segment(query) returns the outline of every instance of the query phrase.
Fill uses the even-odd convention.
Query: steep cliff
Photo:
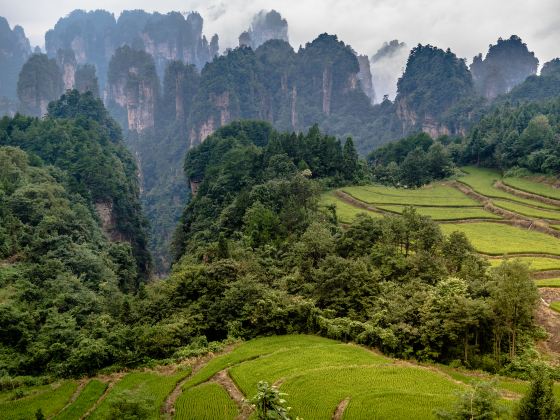
[[[255,50],[247,47],[239,47],[218,58],[204,68],[201,74],[200,86],[191,116],[190,144],[195,145],[202,141],[216,129],[235,119],[259,119],[268,121],[280,129],[299,131],[317,123],[334,134],[344,135],[351,132],[358,137],[358,144],[363,140],[355,128],[356,121],[366,122],[372,113],[371,101],[365,93],[360,77],[364,78],[367,86],[367,68],[361,74],[358,59],[352,49],[332,35],[323,34],[296,53],[287,42],[279,40],[269,40]]]
[[[369,97],[372,104],[376,102],[375,88],[374,88],[372,75],[370,63],[369,59],[367,55],[358,55],[359,70],[358,77],[362,88],[365,94]]]
[[[488,52],[483,60],[482,53],[474,57],[470,69],[473,76],[475,87],[480,94],[487,98],[492,99],[500,95],[508,92],[514,87],[524,81],[528,76],[536,74],[539,62],[534,53],[529,51],[526,44],[516,35],[512,35],[509,39],[505,40],[500,38],[495,45],[490,45]]]
[[[59,50],[57,53],[57,63],[61,71],[64,85],[64,90],[73,89],[75,85],[75,75],[77,68],[77,64],[76,59],[74,53],[70,48],[65,50]]]
[[[398,81],[398,92],[395,102],[397,114],[402,123],[403,134],[420,129],[434,136],[453,134],[462,129],[455,126],[451,127],[445,124],[446,114],[463,101],[473,98],[475,94],[471,75],[465,64],[464,60],[458,58],[449,49],[445,51],[429,45],[424,46],[419,45],[411,51],[404,74]]]
[[[26,60],[31,54],[31,50],[29,42],[25,35],[23,28],[20,26],[15,26],[12,31],[6,18],[0,17],[0,97],[4,97],[3,102],[16,99],[17,95],[16,89],[18,76],[21,69]]]
[[[95,65],[100,76],[102,85],[104,84],[109,60],[115,48],[113,40],[116,24],[113,14],[103,10],[99,10],[87,12],[82,10],[75,10],[68,15],[59,19],[54,28],[45,33],[45,46],[48,57],[56,57],[59,50],[73,50],[77,64],[91,63]]]
[[[253,17],[251,25],[247,30],[240,35],[239,40],[239,46],[246,46],[255,49],[267,41],[276,39],[289,42],[288,33],[288,22],[275,10],[268,11],[262,10]]]
[[[20,102],[21,112],[28,115],[38,116],[42,116],[46,114],[49,102],[57,99],[64,92],[64,84],[61,71],[59,67],[54,59],[50,59],[44,54],[33,54],[23,66],[18,79],[17,86],[17,91]]]
[[[46,33],[45,42],[47,53],[50,57],[56,57],[59,50],[73,50],[77,64],[89,63],[95,65],[102,89],[104,89],[110,60],[116,50],[125,45],[138,50],[142,50],[151,55],[154,59],[158,73],[161,79],[168,61],[178,60],[194,65],[200,69],[219,52],[219,42],[216,34],[209,41],[202,35],[203,19],[196,11],[185,16],[178,12],[171,12],[166,14],[148,13],[142,10],[123,11],[117,21],[114,15],[102,10],[90,11],[75,10],[66,17],[59,19],[55,27]]]
[[[105,94],[105,102],[110,112],[123,126],[132,131],[139,132],[154,127],[155,121],[156,104],[159,96],[159,82],[152,56],[143,51],[134,50],[127,45],[116,50],[109,65],[108,79]]]

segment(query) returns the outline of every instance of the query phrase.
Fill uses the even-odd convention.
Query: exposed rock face
[[[29,115],[41,116],[46,114],[48,103],[59,98],[64,89],[64,85],[61,72],[55,60],[49,58],[43,54],[33,54],[23,66],[18,80],[17,87],[18,96],[20,100],[22,113]]]
[[[420,129],[435,137],[441,135],[458,134],[462,129],[460,125],[450,127],[445,124],[447,113],[456,106],[464,99],[474,96],[474,91],[472,78],[463,60],[458,58],[449,50],[445,51],[429,45],[425,46],[419,45],[411,51],[405,72],[398,82],[398,93],[395,101],[396,113],[402,124],[402,135]]]
[[[66,49],[68,50],[59,50],[57,54],[57,62],[62,72],[62,76],[65,90],[73,89],[75,85],[75,75],[77,67],[76,59],[72,50]]]
[[[186,16],[178,12],[171,12],[167,14],[147,13],[141,10],[123,11],[117,20],[108,12],[100,10],[88,12],[77,10],[60,19],[52,30],[49,30],[45,36],[46,53],[51,57],[56,57],[58,50],[73,50],[77,64],[94,64],[100,77],[101,87],[105,88],[107,70],[110,60],[117,48],[127,45],[135,49],[147,51],[154,59],[158,73],[162,77],[168,62],[177,60],[192,64],[200,69],[218,53],[219,49],[218,35],[214,35],[209,43],[202,34],[203,18],[197,13],[191,13]]]
[[[534,53],[529,51],[526,44],[525,45],[519,37],[513,35],[507,40],[498,39],[497,44],[491,45],[485,58],[483,59],[481,54],[474,57],[470,68],[477,91],[486,98],[492,99],[502,94],[509,92],[512,88],[521,83],[529,76],[536,74],[539,62]]]
[[[103,231],[109,240],[114,241],[119,241],[123,240],[122,234],[118,231],[116,222],[116,218],[113,209],[113,203],[110,201],[99,201],[95,203],[95,207],[96,211],[101,223],[101,227]]]
[[[332,72],[330,66],[323,69],[322,84],[322,110],[324,114],[329,115],[330,113],[331,100],[332,90]]]
[[[369,97],[372,104],[375,103],[375,89],[374,89],[372,76],[369,58],[365,55],[358,55],[359,71],[357,76],[360,82],[362,88],[365,94]]]
[[[25,35],[24,31],[21,26],[16,26],[11,30],[6,18],[0,17],[0,97],[4,97],[8,100],[14,100],[17,96],[16,88],[19,73],[23,65],[31,54],[31,50],[29,42]]]
[[[373,83],[373,88],[375,89],[376,97],[375,102],[380,103],[385,95],[391,100],[395,99],[397,92],[397,81],[404,71],[409,52],[406,44],[397,40],[393,40],[385,43],[371,58],[371,68]]]
[[[255,49],[267,41],[276,39],[289,42],[288,35],[288,23],[277,11],[273,10],[267,12],[263,10],[254,16],[250,28],[239,36],[239,46],[246,46]]]
[[[359,63],[354,51],[334,36],[323,34],[296,53],[287,42],[279,40],[269,40],[255,50],[245,47],[240,47],[208,64],[202,71],[200,85],[191,115],[190,145],[198,144],[219,127],[235,119],[259,119],[268,121],[280,129],[300,131],[309,127],[319,120],[328,125],[331,118],[346,118],[350,109],[358,109],[366,113],[370,111],[371,101],[360,88]]]
[[[106,93],[106,104],[115,117],[128,129],[140,133],[147,129],[154,127],[155,121],[155,110],[159,92],[159,83],[152,57],[143,51],[137,51],[126,46],[118,49],[111,60]]]
[[[86,12],[82,10],[75,10],[65,17],[58,20],[54,28],[45,33],[45,48],[49,57],[56,57],[59,50],[72,50],[74,54],[77,64],[91,63],[96,66],[98,73],[102,78],[104,84],[109,60],[115,48],[113,41],[116,23],[114,17],[111,13],[101,10]]]

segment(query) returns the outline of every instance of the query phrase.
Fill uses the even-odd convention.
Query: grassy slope
[[[335,204],[336,208],[336,212],[339,222],[347,224],[351,223],[357,214],[364,213],[368,214],[371,217],[381,217],[381,214],[358,207],[352,205],[342,200],[335,195],[333,191],[329,191],[329,192],[322,194],[320,200],[320,205],[324,207]]]
[[[449,220],[485,219],[500,219],[500,216],[496,215],[485,210],[481,207],[443,207],[415,207],[418,213],[422,215],[431,217],[434,220],[444,221]],[[378,208],[394,213],[401,214],[406,207],[401,205],[377,205]]]
[[[503,179],[504,184],[523,191],[554,199],[560,199],[560,190],[551,186],[551,185],[541,182],[534,181],[526,178],[509,177]]]
[[[527,216],[537,218],[555,220],[560,220],[560,212],[557,211],[538,208],[506,200],[497,199],[492,202],[497,206],[516,213]]]
[[[221,385],[214,383],[205,383],[189,389],[182,394],[178,399],[175,406],[176,410],[175,419],[180,420],[222,420],[235,419],[238,413],[237,407],[235,403],[229,396]]]
[[[128,391],[132,393],[141,400],[147,401],[152,409],[149,418],[152,419],[159,419],[160,408],[168,394],[173,390],[177,382],[190,373],[190,370],[182,370],[170,375],[165,375],[150,371],[142,372],[133,372],[128,374],[115,384],[107,396],[89,418],[91,420],[107,418],[111,409],[111,405],[124,391]]]
[[[35,419],[35,414],[39,408],[47,418],[52,416],[64,408],[76,390],[78,385],[76,381],[63,381],[52,384],[41,386],[29,387],[25,387],[18,389],[26,394],[23,398],[17,399],[13,399],[16,391],[0,392],[0,418],[3,420]]]
[[[460,169],[466,174],[457,180],[467,185],[478,193],[491,198],[501,198],[511,200],[520,203],[528,204],[542,208],[552,209],[556,209],[555,206],[528,199],[521,198],[507,192],[501,190],[493,186],[494,182],[501,179],[501,175],[496,171],[492,169],[473,167],[464,167]]]

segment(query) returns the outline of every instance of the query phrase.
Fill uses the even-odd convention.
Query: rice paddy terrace
[[[556,317],[560,326],[560,316],[553,310],[560,311],[560,190],[543,179],[518,178],[512,177],[503,178],[496,170],[465,166],[462,170],[463,175],[452,181],[436,183],[417,189],[394,188],[377,185],[347,187],[325,193],[322,198],[322,205],[336,205],[338,220],[344,224],[351,224],[356,215],[364,212],[373,217],[402,213],[404,207],[413,206],[419,214],[429,216],[440,224],[444,235],[456,231],[464,232],[478,252],[488,257],[491,265],[496,266],[505,258],[518,258],[530,265],[535,281],[540,288],[543,299],[541,311],[548,313],[547,318]],[[560,350],[560,337],[555,347]],[[543,322],[549,331],[552,327]]]
[[[231,346],[221,354],[211,357],[207,356],[179,365],[157,370],[136,371],[89,379],[60,381],[52,384],[0,392],[0,414],[2,419],[33,419],[39,407],[48,419],[110,419],[109,410],[112,402],[124,393],[134,394],[138,398],[149,402],[152,409],[148,415],[149,419],[251,419],[256,417],[245,399],[255,394],[257,382],[264,380],[276,385],[284,392],[294,415],[306,419],[378,419],[435,418],[434,410],[450,408],[456,399],[456,393],[469,387],[474,379],[480,380],[482,374],[433,365],[421,365],[388,358],[363,347],[314,336],[290,335],[278,337],[266,337]],[[502,397],[502,403],[507,409],[529,388],[526,382],[496,377],[496,385]],[[555,394],[560,397],[560,388],[555,388]]]

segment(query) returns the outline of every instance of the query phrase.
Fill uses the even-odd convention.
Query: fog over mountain
[[[543,63],[559,55],[557,41],[560,37],[560,3],[556,0],[529,1],[519,0],[489,2],[480,0],[450,2],[446,0],[436,0],[429,2],[419,2],[412,0],[358,0],[351,2],[339,2],[332,0],[285,0],[281,2],[270,0],[247,1],[243,0],[185,0],[161,0],[156,3],[145,0],[83,0],[79,1],[61,0],[42,2],[27,0],[12,2],[1,0],[2,14],[13,25],[18,24],[23,26],[33,45],[43,45],[45,32],[55,24],[59,17],[67,14],[77,8],[87,9],[106,9],[118,15],[123,10],[144,9],[151,12],[155,9],[162,13],[174,10],[184,12],[196,10],[204,17],[206,35],[219,33],[221,49],[237,46],[239,34],[251,26],[252,17],[261,10],[276,9],[289,23],[289,39],[295,48],[312,40],[320,33],[325,32],[336,34],[358,52],[372,56],[385,41],[397,38],[411,47],[419,43],[429,43],[444,48],[450,47],[458,56],[471,58],[486,48],[490,40],[517,34],[532,48]]]

